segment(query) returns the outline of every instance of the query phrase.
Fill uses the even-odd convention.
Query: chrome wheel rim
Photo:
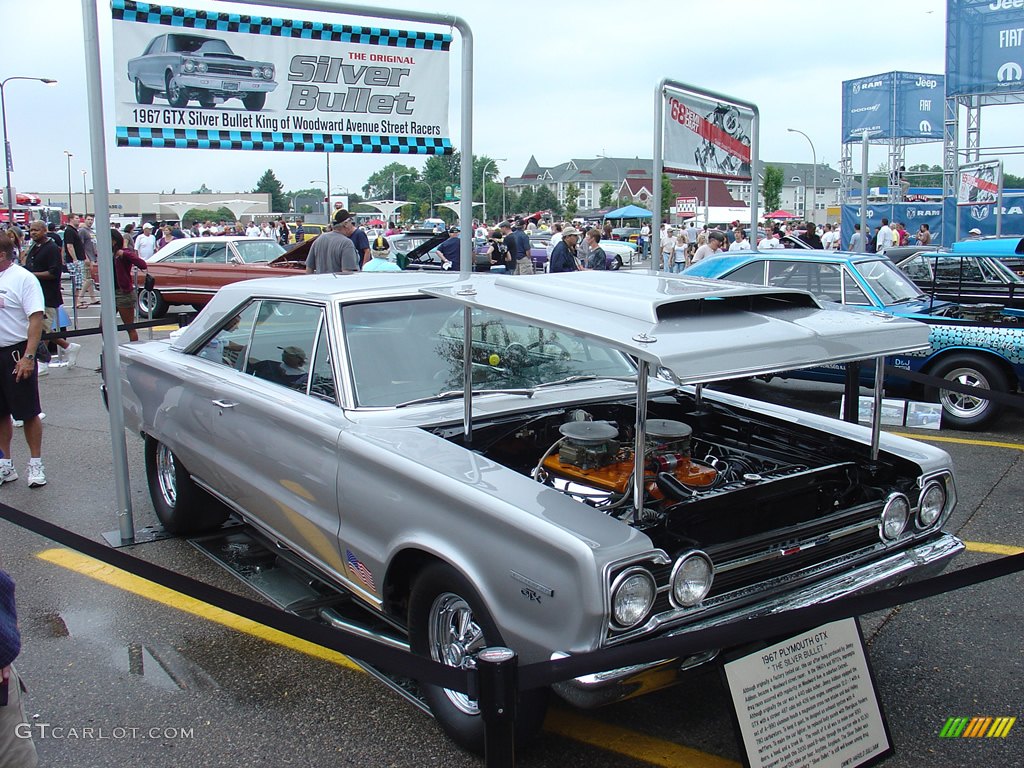
[[[941,390],[939,397],[940,402],[945,410],[960,418],[973,418],[984,412],[989,406],[988,400],[962,393],[948,390]],[[948,381],[972,387],[990,388],[989,381],[974,368],[957,368],[946,373],[944,377]]]
[[[461,669],[475,669],[475,654],[486,647],[484,633],[474,619],[472,610],[468,603],[458,595],[446,592],[439,595],[432,604],[428,619],[428,639],[431,658],[448,666]],[[479,707],[476,699],[458,691],[444,689],[445,693],[455,708],[467,715],[479,715]]]
[[[175,508],[177,494],[176,485],[176,467],[173,453],[163,444],[158,444],[156,452],[156,474],[159,490],[164,503],[171,509]]]
[[[150,312],[155,311],[156,301],[155,292],[142,289],[139,293],[138,301],[139,307],[142,313],[148,315]]]

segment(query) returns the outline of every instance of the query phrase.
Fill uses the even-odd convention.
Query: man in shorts
[[[44,311],[43,293],[39,280],[20,265],[11,261],[14,251],[14,241],[5,233],[0,233],[0,452],[0,485],[17,480],[18,476],[10,457],[13,432],[13,419],[22,420],[30,457],[27,471],[29,488],[41,487],[47,484],[41,456],[42,433],[36,353],[42,334]]]

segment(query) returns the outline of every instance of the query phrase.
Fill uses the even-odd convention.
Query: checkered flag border
[[[282,132],[154,128],[117,126],[116,131],[116,144],[120,147],[182,148],[314,152],[440,155],[452,153],[453,149],[449,138]]]
[[[395,48],[448,51],[452,41],[452,35],[439,33],[410,31],[306,21],[188,9],[128,0],[111,0],[113,20],[154,24],[179,28],[318,40],[376,45]]]

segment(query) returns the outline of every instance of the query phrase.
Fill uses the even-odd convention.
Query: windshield
[[[170,35],[168,39],[168,50],[171,52],[232,55],[231,49],[224,40],[196,36],[180,35]]]
[[[248,241],[235,241],[234,245],[245,264],[271,261],[286,251],[281,245],[272,240],[250,240]]]
[[[432,398],[463,387],[463,309],[451,301],[435,298],[418,298],[346,305],[342,309],[345,342],[358,406],[389,407],[421,398]],[[576,376],[616,377],[636,374],[631,359],[618,351],[564,331],[555,331],[483,310],[472,311],[472,374],[474,391],[531,388]]]
[[[860,261],[856,263],[857,269],[864,280],[876,294],[884,305],[894,304],[924,298],[919,288],[902,272],[893,264],[885,259],[874,261]]]

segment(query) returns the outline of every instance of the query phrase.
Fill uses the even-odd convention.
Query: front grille
[[[235,64],[221,63],[208,63],[208,73],[211,75],[216,75],[251,78],[253,67],[249,66]]]

